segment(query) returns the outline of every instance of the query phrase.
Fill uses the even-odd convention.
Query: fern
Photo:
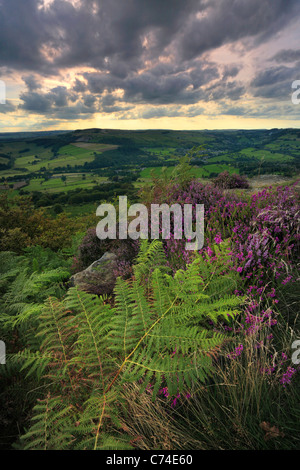
[[[147,284],[149,277],[150,273],[157,267],[167,272],[165,254],[162,243],[158,240],[154,240],[149,244],[147,240],[141,240],[140,245],[140,249],[135,261],[135,265],[133,266],[133,270],[135,278],[142,284],[143,283]]]
[[[32,260],[24,256],[17,256],[13,253],[3,251],[0,255],[0,290],[1,294],[0,305],[0,328],[3,332],[13,330],[17,328],[25,343],[32,348],[34,347],[39,348],[39,344],[36,340],[36,331],[39,314],[41,313],[45,299],[50,296],[62,296],[65,291],[63,287],[63,282],[69,278],[69,271],[65,268],[55,268],[44,272],[32,271]],[[28,252],[38,252],[40,257],[44,254],[44,249],[34,250],[33,249]],[[47,259],[51,256],[47,253]]]
[[[33,409],[34,415],[32,419],[33,423],[29,431],[21,437],[21,441],[25,441],[24,450],[33,449],[45,450],[66,449],[69,447],[73,439],[73,436],[71,432],[72,426],[73,411],[71,406],[64,406],[59,397],[52,397],[49,391],[44,400],[40,400]]]
[[[234,284],[229,276],[225,283],[220,278],[218,269],[213,268],[198,254],[185,271],[180,269],[173,277],[164,270],[165,261],[161,242],[154,240],[151,244],[143,243],[134,270],[134,277],[128,281],[118,278],[115,288],[115,297],[113,306],[105,299],[71,288],[64,299],[60,301],[52,297],[46,301],[41,311],[37,308],[38,326],[36,334],[40,341],[40,350],[32,353],[26,351],[18,355],[29,377],[36,376],[50,390],[44,401],[39,403],[34,411],[33,424],[23,438],[26,448],[52,448],[54,436],[62,436],[56,443],[56,448],[104,449],[128,448],[128,438],[118,430],[122,409],[123,383],[134,382],[141,384],[141,391],[151,384],[153,401],[162,386],[167,386],[170,396],[179,393],[198,382],[205,382],[213,371],[212,353],[226,340],[226,335],[210,328],[207,320],[217,321],[235,317],[242,301],[231,294]],[[147,290],[143,283],[147,277]]]

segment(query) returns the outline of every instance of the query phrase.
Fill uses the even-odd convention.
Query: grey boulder
[[[99,259],[92,263],[89,267],[82,271],[77,273],[70,278],[70,282],[72,286],[77,286],[79,289],[89,293],[98,294],[110,294],[113,290],[116,279],[114,272],[117,266],[117,256],[113,253],[107,252]]]

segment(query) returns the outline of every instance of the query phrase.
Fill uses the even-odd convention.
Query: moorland
[[[299,307],[300,200],[299,189],[300,155],[300,129],[218,131],[132,131],[89,129],[72,131],[0,134],[0,340],[6,344],[6,364],[0,364],[0,449],[58,449],[221,450],[300,449],[299,363],[296,347],[300,338]],[[204,246],[196,252],[185,251],[185,240],[99,240],[96,235],[96,207],[104,201],[117,205],[119,195],[127,195],[129,203],[158,204],[205,204]],[[104,288],[96,284],[82,290],[72,279],[108,252],[114,255],[115,263],[111,269],[115,283]]]

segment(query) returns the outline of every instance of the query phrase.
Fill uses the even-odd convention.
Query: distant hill
[[[225,171],[232,173],[243,174],[250,178],[265,175],[275,175],[286,178],[294,177],[300,174],[300,129],[232,130],[175,131],[171,130],[124,130],[91,128],[82,130],[5,133],[0,135],[0,192],[12,187],[15,193],[24,194],[34,194],[38,205],[50,205],[54,203],[69,203],[77,201],[90,202],[97,199],[97,193],[104,197],[109,190],[113,196],[125,183],[130,185],[130,192],[150,182],[152,174],[160,175],[163,167],[167,167],[166,175],[170,175],[182,156],[189,155],[196,179],[210,179]]]

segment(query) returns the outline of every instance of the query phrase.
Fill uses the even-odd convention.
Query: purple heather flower
[[[285,388],[286,386],[286,385],[291,383],[291,380],[293,376],[296,372],[296,369],[292,368],[293,367],[288,367],[287,371],[285,372],[280,380],[280,382]]]
[[[222,243],[222,239],[220,235],[217,235],[214,239],[214,240],[216,243],[217,244],[221,244]]]

